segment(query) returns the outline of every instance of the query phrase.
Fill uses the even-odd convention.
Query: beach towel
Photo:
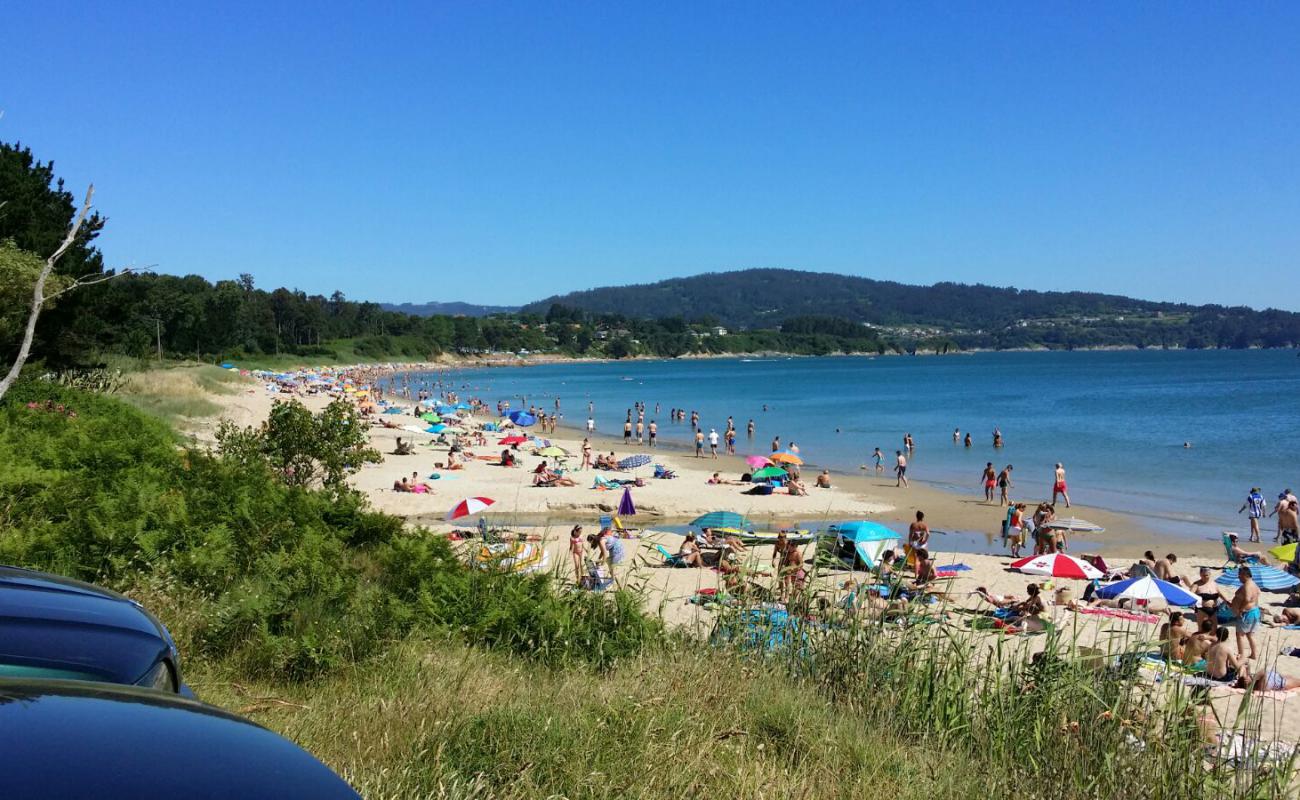
[[[599,476],[595,476],[593,486],[590,488],[604,490],[617,489],[622,488],[622,484],[618,480],[605,479]]]
[[[1131,621],[1143,622],[1153,624],[1160,621],[1160,616],[1153,614],[1146,614],[1119,609],[1094,607],[1086,607],[1080,606],[1075,609],[1076,613],[1087,615],[1096,615]]]

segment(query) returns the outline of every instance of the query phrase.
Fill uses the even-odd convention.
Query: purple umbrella
[[[632,516],[636,514],[636,511],[630,489],[625,487],[618,508],[618,514],[621,516]]]

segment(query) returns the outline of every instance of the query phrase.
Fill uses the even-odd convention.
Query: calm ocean
[[[1016,489],[1029,496],[1050,496],[1053,464],[1059,460],[1067,467],[1072,501],[1141,515],[1148,526],[1201,539],[1225,528],[1246,529],[1246,518],[1236,513],[1251,485],[1261,486],[1270,503],[1283,488],[1300,486],[1295,450],[1300,441],[1300,360],[1293,351],[1093,352],[986,353],[946,357],[854,357],[647,361],[451,371],[451,384],[485,400],[510,399],[514,408],[536,404],[549,412],[558,394],[567,424],[583,425],[591,400],[599,432],[618,435],[628,408],[640,399],[658,421],[661,439],[686,445],[692,440],[689,423],[669,423],[670,407],[699,411],[703,428],[716,427],[721,435],[730,414],[739,432],[738,452],[767,453],[772,436],[797,443],[809,464],[854,472],[878,445],[887,455],[887,468],[907,432],[917,443],[908,477],[978,496],[978,479],[985,463],[1013,464]],[[954,428],[973,433],[974,445],[970,450],[951,442]],[[754,442],[747,443],[744,430],[750,417],[757,423]],[[991,431],[1001,429],[1006,446],[994,451]],[[1271,520],[1263,528],[1268,539],[1273,528]]]

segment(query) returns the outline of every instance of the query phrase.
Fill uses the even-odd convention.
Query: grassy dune
[[[220,412],[220,406],[210,398],[215,394],[232,394],[250,381],[231,371],[208,365],[189,365],[127,373],[118,392],[122,399],[141,410],[174,422],[184,418],[208,417]]]

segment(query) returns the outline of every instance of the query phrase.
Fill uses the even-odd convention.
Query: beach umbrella
[[[556,457],[566,457],[570,455],[569,452],[562,448],[557,446],[550,446],[539,449],[536,454],[541,456]]]
[[[1102,578],[1102,573],[1090,564],[1074,557],[1060,553],[1052,553],[1036,556],[1026,557],[1012,563],[1011,568],[1026,574],[1041,575],[1055,577],[1089,580]]]
[[[1148,575],[1140,578],[1132,578],[1102,587],[1097,590],[1097,596],[1106,599],[1127,599],[1148,601],[1161,601],[1170,606],[1195,606],[1199,601],[1197,596],[1172,583]]]
[[[1289,563],[1295,560],[1297,545],[1294,543],[1271,548],[1268,552],[1282,562]]]
[[[435,434],[440,433],[446,430],[448,426],[441,424],[435,424],[425,429],[426,434],[427,433]]]
[[[751,474],[752,479],[757,480],[786,477],[787,473],[785,470],[775,466],[768,466],[757,470]]]
[[[469,404],[459,403],[453,407],[457,410],[472,410],[472,408]]]
[[[495,502],[493,499],[485,497],[467,497],[455,504],[449,511],[446,516],[446,521],[451,521],[478,513],[484,510]]]
[[[1080,533],[1095,533],[1104,532],[1105,529],[1101,526],[1083,519],[1072,517],[1070,518],[1058,519],[1047,522],[1043,526],[1052,529],[1063,530]]]
[[[753,455],[746,457],[746,463],[752,468],[757,469],[768,465],[772,463],[769,459],[763,456]]]
[[[708,528],[749,528],[753,526],[742,514],[726,511],[713,511],[700,516],[688,523],[693,527]]]
[[[516,425],[522,427],[530,426],[536,423],[537,421],[536,417],[525,412],[515,412],[510,417],[511,421]]]
[[[498,444],[503,445],[508,445],[521,444],[529,440],[527,437],[520,435],[509,435],[498,440]]]
[[[627,470],[634,469],[649,464],[652,460],[651,456],[644,454],[636,454],[620,460],[617,464],[620,470]]]
[[[636,514],[636,510],[631,493],[629,488],[625,487],[619,503],[618,510],[619,516],[632,516]]]
[[[401,414],[403,411],[403,409],[394,406],[385,409],[383,413],[386,414]]]
[[[773,453],[770,457],[771,462],[799,465],[805,463],[799,455],[788,451],[780,451],[782,452]]]
[[[1257,564],[1248,566],[1253,579],[1261,589],[1269,591],[1282,591],[1290,589],[1300,583],[1300,578],[1275,567]],[[1241,584],[1237,574],[1237,567],[1231,567],[1224,570],[1222,574],[1216,579],[1216,584],[1236,590]]]
[[[424,413],[419,418],[432,424],[441,422],[442,420],[439,415],[432,413]]]

